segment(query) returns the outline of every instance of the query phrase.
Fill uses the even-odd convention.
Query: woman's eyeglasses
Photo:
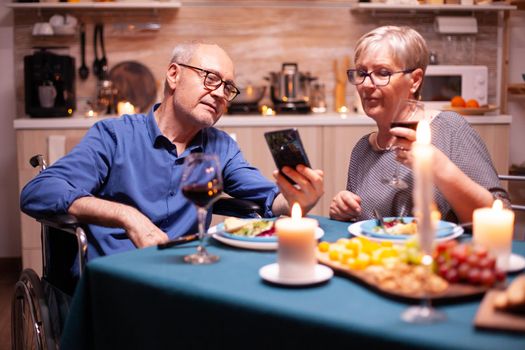
[[[374,85],[379,87],[388,85],[390,81],[391,76],[395,74],[404,74],[411,73],[416,69],[414,68],[410,69],[393,72],[383,69],[381,69],[369,72],[361,69],[351,69],[347,70],[347,76],[350,83],[354,85],[359,85],[363,83],[368,76]]]
[[[188,68],[194,69],[205,73],[204,80],[204,86],[208,89],[213,90],[217,90],[224,83],[224,92],[226,100],[230,102],[240,93],[239,89],[231,83],[225,81],[217,74],[213,72],[197,67],[181,63],[176,63],[179,65]]]

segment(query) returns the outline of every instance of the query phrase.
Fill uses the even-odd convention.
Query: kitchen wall
[[[13,129],[13,120],[17,115],[14,102],[15,96],[15,75],[13,49],[13,13],[2,5],[10,0],[0,0],[0,65],[2,69],[2,79],[0,79],[0,104],[2,111],[0,118],[0,229],[0,257],[13,257],[20,256],[20,232],[17,176],[16,175],[16,152],[15,133]]]
[[[433,14],[424,12],[413,14],[386,13],[376,14],[356,14],[341,8],[278,8],[220,7],[208,8],[195,7],[176,10],[145,11],[129,10],[114,12],[75,11],[70,13],[87,23],[87,62],[90,67],[93,60],[92,35],[94,21],[106,22],[106,43],[110,68],[123,60],[136,60],[148,66],[155,76],[158,87],[162,86],[163,77],[172,48],[177,42],[196,39],[219,43],[230,53],[236,64],[239,84],[263,84],[268,71],[278,71],[283,62],[298,62],[301,71],[309,71],[326,85],[328,101],[332,107],[332,93],[334,85],[333,61],[353,54],[352,48],[359,36],[374,27],[386,24],[411,25],[422,33],[443,64],[466,64],[449,54],[453,51],[442,37],[433,32]],[[0,6],[0,63],[4,73],[0,85],[0,100],[4,113],[0,130],[0,194],[2,198],[0,216],[0,256],[19,256],[18,196],[16,178],[12,173],[15,168],[15,145],[12,121],[14,117],[23,117],[23,56],[30,54],[33,46],[65,46],[68,53],[76,58],[79,67],[79,44],[77,36],[60,36],[40,39],[31,35],[31,28],[35,22],[49,19],[56,11],[46,10],[17,11],[14,15],[14,29],[10,23],[12,11]],[[497,16],[493,13],[477,13],[479,31],[470,55],[470,63],[490,66],[490,100],[496,104],[496,34]],[[511,16],[511,82],[516,82],[516,71],[525,73],[523,27],[525,22],[523,12]],[[510,98],[509,108],[520,128],[512,128],[511,155],[513,163],[525,161],[523,152],[525,140],[521,134],[525,121],[523,97]],[[83,82],[77,79],[77,95],[81,103],[94,98],[97,82],[91,74],[89,79]],[[121,24],[143,24],[160,22],[162,29],[154,33],[119,30]],[[348,85],[348,98],[353,95]],[[0,0],[1,5],[10,0]],[[12,102],[16,97],[16,109]]]
[[[92,38],[93,21],[103,21],[106,25],[106,42],[110,68],[119,62],[130,59],[139,61],[150,67],[160,87],[172,47],[178,42],[196,39],[215,42],[223,46],[235,61],[240,85],[266,83],[263,79],[271,71],[279,71],[283,62],[298,62],[300,71],[309,71],[327,86],[328,101],[331,106],[334,83],[333,61],[353,54],[352,48],[358,37],[374,27],[387,24],[410,25],[419,30],[428,41],[431,49],[437,52],[441,63],[458,64],[472,63],[490,66],[490,97],[494,102],[496,94],[496,35],[497,17],[495,13],[476,13],[479,26],[479,34],[466,44],[446,41],[444,36],[437,35],[433,30],[434,13],[423,12],[415,14],[379,13],[373,16],[369,13],[351,13],[348,9],[319,7],[309,8],[302,6],[293,8],[261,7],[183,7],[178,10],[141,11],[131,10],[119,11],[119,17],[115,13],[78,11],[72,13],[87,24],[87,53],[89,65],[93,61]],[[22,68],[23,56],[31,53],[31,48],[35,46],[67,46],[66,52],[78,58],[79,54],[78,38],[65,36],[44,38],[31,36],[31,27],[37,20],[46,20],[56,11],[42,10],[40,15],[34,11],[17,11],[16,16],[15,40],[17,44],[15,53],[17,84],[17,115],[23,115],[23,95]],[[77,95],[83,98],[93,98],[95,91],[95,80],[91,78],[85,82],[77,81]],[[144,25],[148,23],[160,23],[162,27],[158,33],[152,33],[119,30],[124,25]],[[471,60],[465,60],[465,56],[452,54],[459,52],[461,47],[466,47],[465,52]],[[352,95],[349,86],[348,95]]]

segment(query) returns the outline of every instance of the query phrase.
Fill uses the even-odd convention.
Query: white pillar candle
[[[318,226],[317,220],[309,218],[301,218],[301,207],[295,202],[292,208],[291,218],[283,218],[276,221],[276,231],[278,239],[278,253],[279,275],[281,278],[292,279],[302,279],[310,277],[314,275],[316,262],[315,253],[315,231]]]
[[[130,102],[126,101],[122,101],[117,103],[117,111],[118,115],[129,114],[134,114],[135,112],[135,108]]]
[[[416,132],[416,143],[415,141],[412,148],[413,162],[414,186],[413,194],[414,206],[414,213],[417,219],[419,245],[426,254],[431,253],[434,236],[434,229],[432,224],[431,213],[433,205],[433,175],[432,171],[433,151],[430,141],[431,139],[430,126],[427,120],[421,120],[418,124]]]
[[[497,258],[497,268],[505,271],[508,267],[511,250],[514,221],[515,215],[513,211],[503,208],[503,203],[499,200],[495,200],[493,204],[492,208],[481,208],[474,210],[473,219],[473,238],[475,242],[487,248]]]

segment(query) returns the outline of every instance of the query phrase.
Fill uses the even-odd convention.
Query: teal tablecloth
[[[472,323],[481,300],[454,303],[438,306],[447,316],[447,322],[430,325],[411,325],[400,321],[400,314],[407,308],[406,304],[378,294],[344,277],[336,276],[327,283],[310,287],[288,288],[267,284],[258,275],[259,268],[276,261],[276,253],[236,249],[210,239],[209,251],[222,257],[220,262],[212,265],[196,266],[183,263],[183,256],[196,250],[196,242],[164,250],[149,248],[97,259],[89,263],[77,289],[62,340],[62,349],[111,349],[264,348],[311,348],[348,349],[411,348],[434,349],[525,349],[525,335],[476,330]],[[318,217],[328,242],[347,235],[347,224]],[[514,242],[513,250],[525,256],[525,242]]]

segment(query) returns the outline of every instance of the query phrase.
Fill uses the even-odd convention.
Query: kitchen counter
[[[350,126],[354,125],[369,126],[374,126],[375,124],[373,120],[364,115],[351,114],[325,113],[323,114],[293,115],[288,115],[265,117],[256,114],[246,115],[224,115],[217,124],[218,127],[253,126],[292,126],[296,127],[303,126]],[[20,118],[14,120],[14,127],[17,130],[30,129],[69,129],[88,128],[98,121],[117,116],[97,117],[91,117],[76,116],[69,118]],[[510,124],[512,121],[512,116],[508,115],[488,115],[484,116],[467,116],[465,117],[469,123],[474,125],[493,124]]]

